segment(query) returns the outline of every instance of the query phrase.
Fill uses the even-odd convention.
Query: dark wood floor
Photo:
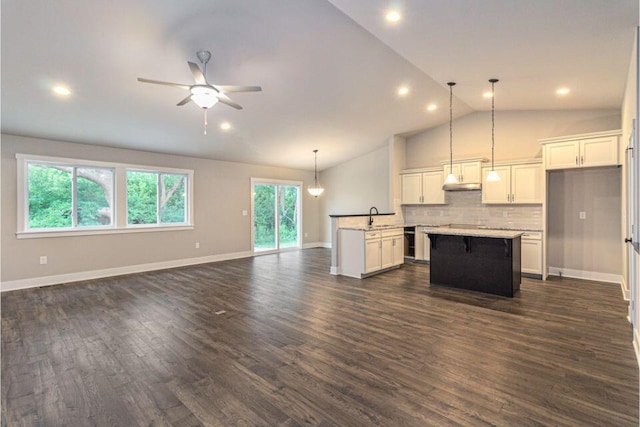
[[[329,250],[315,249],[2,294],[2,425],[95,425],[322,426],[539,425],[562,426],[638,426],[638,370],[619,286],[567,279],[542,282],[525,278],[519,296],[511,299],[428,285],[428,266],[408,264],[393,272],[362,280],[329,276]]]

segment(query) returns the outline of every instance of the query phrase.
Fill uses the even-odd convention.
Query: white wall
[[[527,159],[541,157],[541,148],[537,139],[550,137],[616,129],[620,127],[620,110],[582,110],[560,111],[496,111],[495,150],[496,160]],[[491,112],[475,112],[453,121],[453,158],[491,157]],[[449,124],[447,123],[407,138],[406,165],[407,169],[439,165],[439,162],[449,159]]]
[[[376,206],[380,213],[393,211],[393,202],[390,198],[390,145],[388,144],[383,147],[365,155],[351,160],[323,171],[320,176],[321,184],[326,189],[321,197],[322,201],[320,218],[321,224],[321,233],[326,243],[331,243],[331,230],[329,214],[347,214],[368,213],[371,206]]]
[[[2,204],[1,242],[2,248],[2,282],[10,281],[186,259],[229,254],[248,254],[250,250],[251,216],[242,216],[242,210],[250,210],[251,191],[250,182],[251,177],[303,181],[305,186],[313,181],[313,172],[161,154],[6,135],[2,135]],[[144,165],[190,169],[194,170],[194,211],[195,229],[187,231],[147,232],[143,233],[28,239],[16,239],[17,213],[16,153],[32,154]],[[307,191],[303,191],[303,231],[308,234],[303,243],[320,242],[320,200],[310,196]],[[48,255],[48,265],[39,265],[40,255]],[[195,241],[200,242],[200,249],[195,249]]]

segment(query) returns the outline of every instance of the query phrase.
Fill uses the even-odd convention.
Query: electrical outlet
[[[40,265],[46,265],[48,262],[47,256],[41,256],[39,260]]]
[[[242,210],[242,216],[246,216],[248,215],[248,211],[246,210]]]
[[[308,233],[304,233],[304,237],[307,238],[308,237]]]
[[[503,213],[503,217],[507,217],[509,216],[509,212],[508,211],[504,211]]]
[[[198,249],[200,248],[200,243],[198,242],[195,243],[195,248]]]
[[[586,212],[582,211],[580,212],[579,213],[579,217],[581,220],[585,220],[586,218]]]

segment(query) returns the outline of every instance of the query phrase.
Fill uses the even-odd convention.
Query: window
[[[18,201],[18,221],[17,234],[18,238],[54,237],[70,235],[188,229],[192,228],[192,194],[193,170],[156,168],[134,165],[17,154],[18,164]]]
[[[27,162],[27,173],[28,200],[27,209],[28,214],[27,229],[32,230],[65,229],[71,229],[83,227],[111,227],[113,223],[113,193],[114,173],[113,169],[89,167],[80,167],[61,164]]]
[[[165,173],[134,170],[127,170],[127,225],[133,225],[182,224],[186,223],[186,195],[187,197],[186,186],[188,176],[184,174]]]

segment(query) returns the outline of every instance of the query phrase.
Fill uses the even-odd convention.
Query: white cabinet
[[[403,264],[404,260],[404,238],[403,227],[379,231],[369,231],[354,229],[340,229],[338,248],[340,263],[340,274],[352,277],[361,278],[367,275]]]
[[[542,262],[543,258],[542,249],[542,235],[538,232],[526,232],[521,237],[521,272],[523,273],[537,275],[542,275]]]
[[[543,171],[540,163],[531,163],[527,164],[523,164],[500,166],[496,166],[495,170],[500,177],[500,181],[487,182],[486,178],[491,170],[490,166],[483,168],[482,204],[539,204],[543,203]]]
[[[401,174],[402,188],[402,204],[445,204],[445,194],[442,188],[443,179],[441,170],[436,170],[432,171]]]
[[[428,230],[428,227],[421,227],[416,227],[416,235],[415,239],[416,244],[415,259],[418,261],[430,261],[430,240],[427,234],[424,232]]]
[[[452,166],[448,163],[443,166],[443,183],[449,173],[453,173],[456,177],[459,183],[481,183],[481,168],[482,162],[478,161],[470,161],[468,162],[454,162]]]
[[[618,158],[618,145],[619,131],[612,132],[604,132],[593,134],[576,135],[570,137],[545,139],[540,141],[543,146],[544,167],[548,170],[617,165],[619,163]]]

